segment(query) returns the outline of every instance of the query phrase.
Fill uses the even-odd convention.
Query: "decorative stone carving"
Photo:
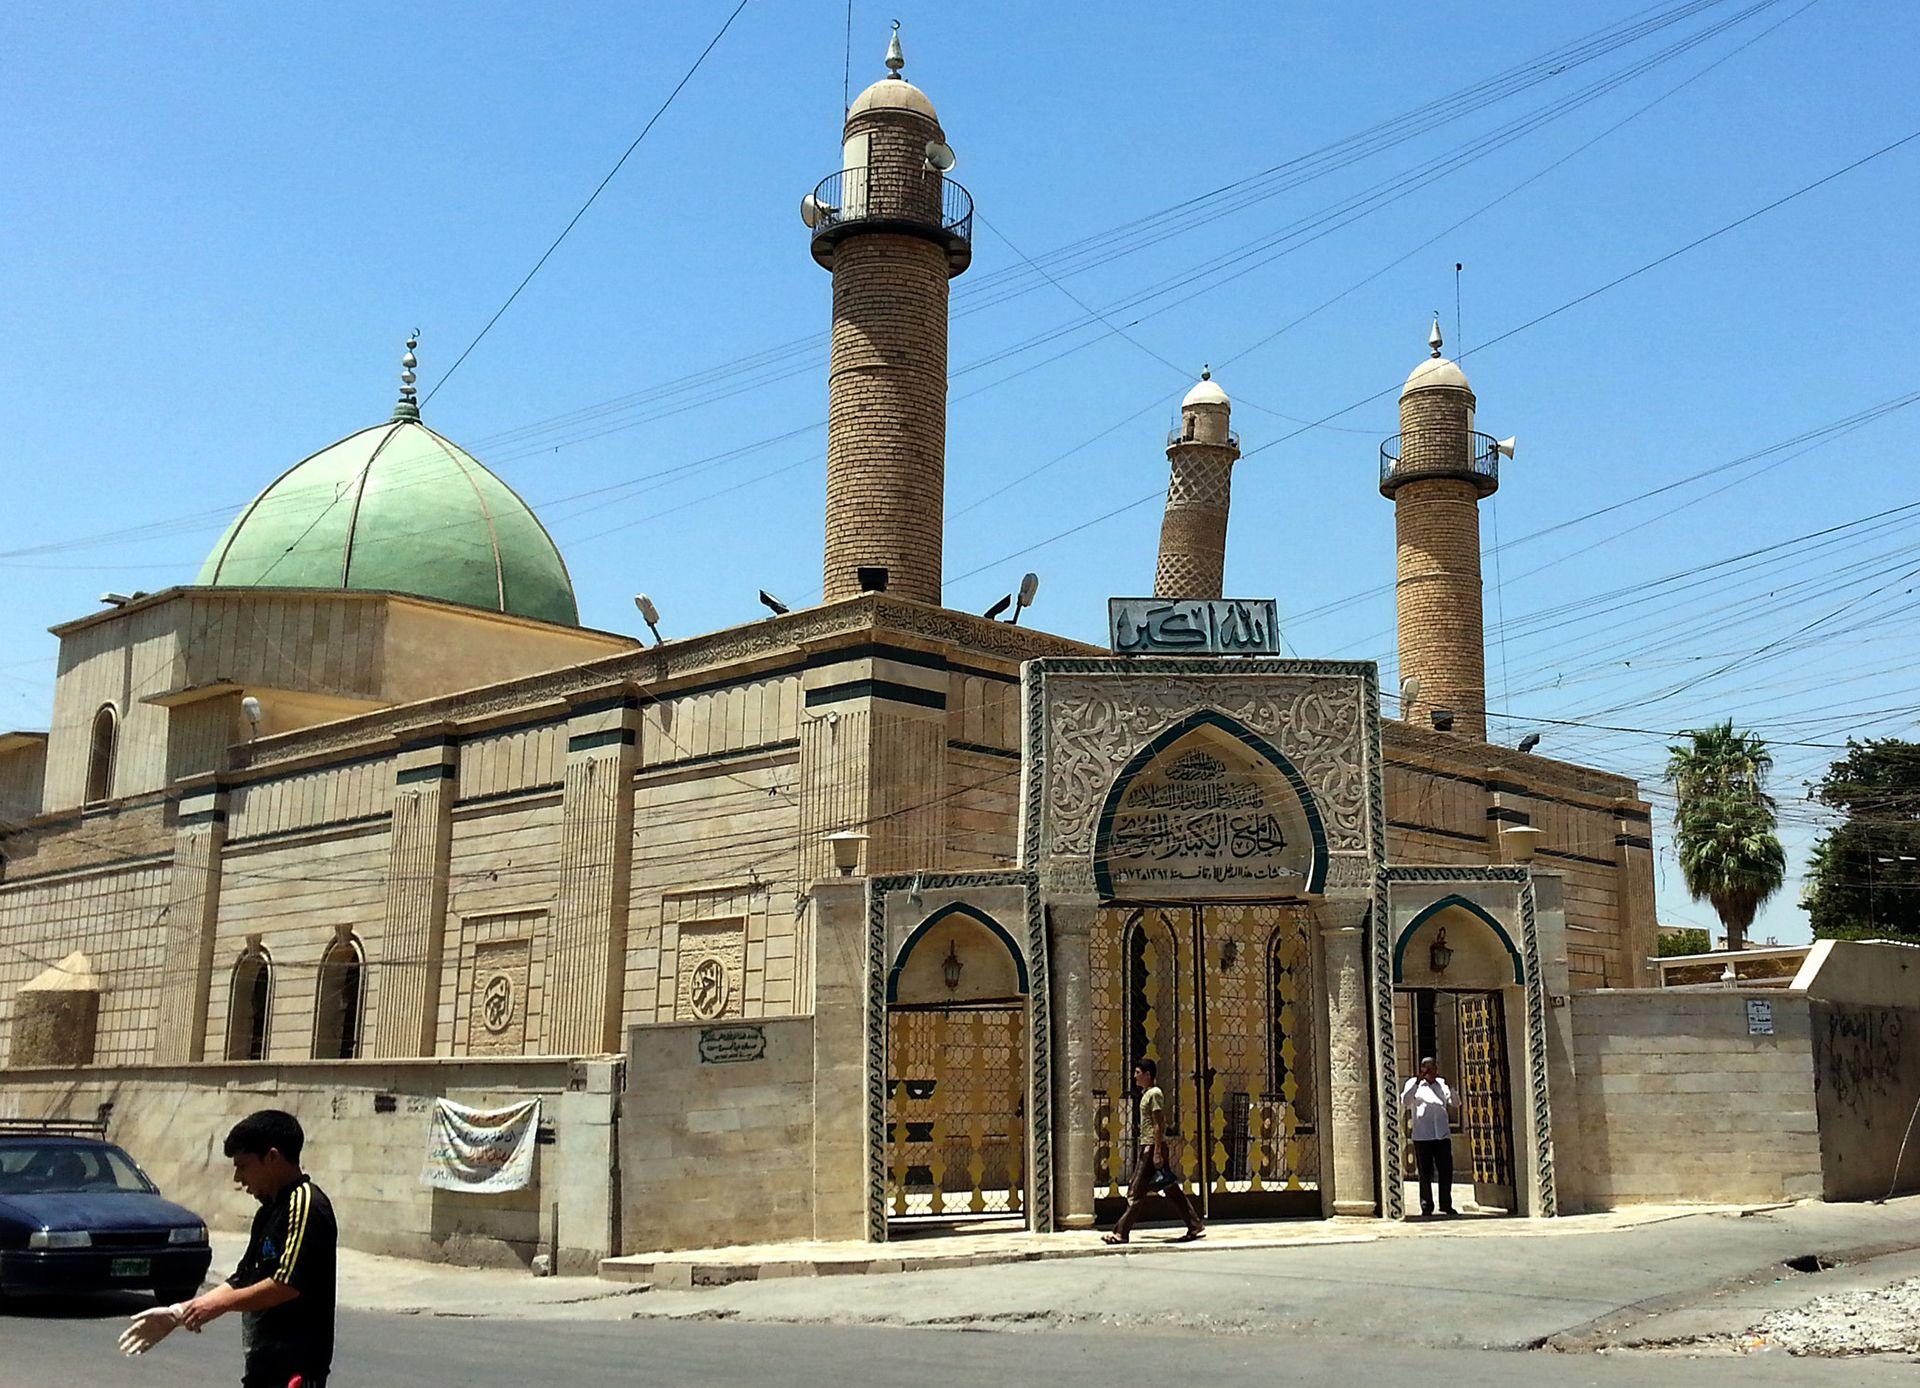
[[[1323,821],[1332,867],[1344,854],[1360,861],[1339,867],[1337,881],[1351,887],[1365,886],[1380,844],[1377,692],[1373,665],[1361,662],[1058,658],[1034,662],[1027,675],[1026,775],[1022,837],[1023,861],[1040,871],[1050,891],[1076,889],[1066,863],[1089,858],[1096,847],[1101,809],[1114,777],[1153,736],[1192,712],[1211,709],[1228,717],[1278,748],[1305,781]]]
[[[1323,930],[1327,984],[1329,1093],[1334,1169],[1334,1208],[1337,1213],[1368,1214],[1374,1211],[1373,1117],[1372,1113],[1364,933],[1358,926],[1336,924]]]
[[[468,1008],[467,1053],[473,1055],[520,1055],[524,1051],[527,1028],[527,1002],[532,939],[524,937],[490,941],[475,945]]]
[[[746,921],[742,919],[682,923],[678,929],[678,960],[675,987],[675,1017],[682,1020],[710,1021],[726,1016],[745,1015],[739,984],[745,973]]]

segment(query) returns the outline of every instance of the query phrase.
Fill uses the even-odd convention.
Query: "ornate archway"
[[[890,1229],[1025,1217],[1031,1205],[1028,1161],[1029,973],[1024,953],[994,916],[963,901],[933,909],[911,929],[893,956],[886,980],[885,1215]]]

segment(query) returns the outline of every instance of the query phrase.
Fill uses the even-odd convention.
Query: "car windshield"
[[[146,1192],[154,1189],[127,1155],[114,1146],[94,1143],[10,1141],[0,1144],[0,1195],[24,1195],[115,1191]]]

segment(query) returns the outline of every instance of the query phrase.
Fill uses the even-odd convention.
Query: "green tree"
[[[1818,802],[1842,813],[1842,821],[1822,837],[1813,850],[1805,898],[1814,936],[1832,938],[1897,938],[1920,944],[1920,744],[1897,739],[1877,739],[1858,744],[1849,739],[1847,755],[1834,763],[1812,793]]]
[[[1785,854],[1777,834],[1774,803],[1764,786],[1773,761],[1762,737],[1736,731],[1731,721],[1688,733],[1688,743],[1670,746],[1667,778],[1676,791],[1676,846],[1684,882],[1692,897],[1709,902],[1721,919],[1729,949],[1744,949],[1746,932],[1759,908],[1785,881]]]
[[[1657,955],[1662,958],[1688,955],[1707,952],[1711,949],[1710,932],[1703,928],[1688,928],[1669,930],[1663,928],[1657,942]]]

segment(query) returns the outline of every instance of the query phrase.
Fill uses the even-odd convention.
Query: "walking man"
[[[1204,1224],[1194,1208],[1176,1172],[1170,1166],[1165,1130],[1166,1110],[1164,1094],[1157,1084],[1157,1063],[1150,1058],[1137,1062],[1133,1074],[1135,1086],[1141,1090],[1135,1169],[1128,1194],[1128,1204],[1112,1232],[1102,1237],[1105,1244],[1126,1244],[1146,1200],[1155,1194],[1164,1196],[1175,1205],[1187,1224],[1187,1231],[1178,1241],[1194,1241],[1204,1236]]]
[[[1452,1189],[1453,1165],[1449,1111],[1456,1100],[1449,1084],[1438,1076],[1435,1058],[1421,1058],[1416,1076],[1405,1082],[1401,1101],[1409,1116],[1418,1173],[1420,1202],[1423,1215],[1434,1214],[1433,1184],[1438,1184],[1441,1214],[1454,1218]]]
[[[244,1361],[242,1388],[324,1388],[331,1365],[334,1327],[337,1229],[330,1201],[300,1168],[304,1134],[296,1118],[280,1110],[260,1110],[239,1121],[226,1136],[223,1152],[233,1161],[235,1182],[260,1203],[244,1256],[230,1280],[185,1303],[143,1313],[122,1337],[121,1346],[129,1354],[142,1353],[179,1326],[196,1332],[227,1312],[241,1312]]]

